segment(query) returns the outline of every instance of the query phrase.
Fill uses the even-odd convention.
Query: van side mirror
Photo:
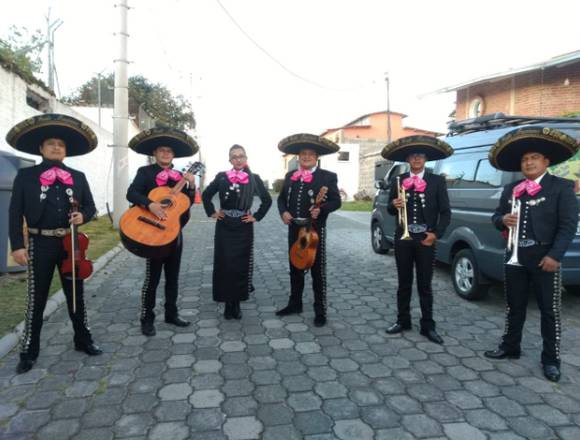
[[[383,180],[379,180],[375,181],[375,188],[379,189],[384,190],[388,189],[389,185]]]

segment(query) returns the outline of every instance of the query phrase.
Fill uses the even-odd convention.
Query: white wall
[[[341,152],[349,152],[349,161],[338,161],[339,154],[333,154],[321,157],[320,163],[322,168],[334,172],[338,175],[338,188],[344,190],[347,195],[347,200],[353,200],[353,195],[358,192],[359,176],[359,150],[360,148],[358,144],[338,144]]]
[[[98,126],[97,108],[79,107],[74,108],[58,101],[52,96],[36,85],[29,85],[18,76],[0,67],[0,150],[8,151],[19,156],[31,158],[39,162],[40,156],[29,155],[15,150],[6,143],[5,138],[6,134],[14,125],[23,120],[42,113],[26,104],[26,96],[28,88],[49,100],[51,112],[65,114],[76,118],[82,121],[94,130],[98,138],[98,145],[96,149],[87,155],[65,159],[66,164],[85,173],[90,185],[99,215],[106,213],[105,204],[108,200],[111,210],[113,198],[112,148],[108,146],[112,144],[112,109],[103,109],[102,116],[102,127]],[[138,167],[146,164],[146,157],[129,151],[128,159],[129,173],[129,178],[131,181]],[[134,123],[129,121],[129,138],[137,134],[138,130]]]

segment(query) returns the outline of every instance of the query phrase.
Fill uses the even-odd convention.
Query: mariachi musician
[[[381,154],[385,159],[409,162],[410,172],[402,174],[391,187],[388,209],[389,214],[398,216],[398,226],[395,232],[395,256],[398,276],[397,305],[398,310],[397,321],[385,330],[387,334],[396,334],[411,328],[410,302],[411,298],[414,266],[417,274],[417,287],[421,309],[420,334],[437,344],[442,344],[443,340],[436,330],[433,315],[433,300],[432,281],[436,242],[444,233],[450,222],[451,213],[445,178],[431,173],[425,169],[426,161],[443,159],[453,154],[453,149],[447,144],[435,138],[426,136],[409,136],[395,141],[385,146]],[[405,193],[405,200],[401,197]]]
[[[523,127],[510,132],[499,139],[489,153],[490,163],[498,169],[513,172],[521,171],[525,178],[506,185],[501,196],[499,205],[492,217],[493,224],[508,235],[510,251],[506,252],[505,277],[506,307],[506,320],[503,338],[498,348],[484,353],[486,357],[494,359],[519,358],[521,353],[521,342],[530,287],[534,290],[541,315],[541,332],[543,343],[541,358],[544,375],[548,380],[556,382],[560,380],[561,296],[561,261],[577,230],[578,216],[578,205],[572,181],[551,175],[547,170],[548,166],[563,162],[576,154],[579,148],[577,140],[560,131],[545,127]]]
[[[194,139],[182,131],[170,128],[158,127],[141,132],[131,139],[128,146],[137,153],[154,157],[155,163],[140,168],[128,189],[127,196],[128,201],[150,211],[161,220],[168,218],[162,205],[149,199],[148,195],[150,191],[159,186],[165,186],[174,187],[183,177],[189,184],[183,187],[182,191],[193,203],[195,195],[195,176],[189,172],[182,175],[179,171],[173,169],[173,158],[193,156],[200,149]],[[183,245],[183,238],[180,232],[169,255],[162,258],[147,258],[145,280],[142,288],[140,321],[142,334],[146,336],[153,336],[157,333],[154,325],[155,315],[156,292],[161,276],[161,271],[165,271],[165,322],[180,327],[190,326],[190,322],[179,317],[177,305],[179,272]],[[188,209],[181,217],[180,221],[182,228],[188,221],[190,216]]]
[[[9,232],[13,258],[17,263],[28,267],[27,289],[28,293],[26,314],[19,361],[16,370],[17,374],[25,373],[33,367],[39,354],[39,344],[44,312],[55,267],[58,268],[70,318],[73,325],[75,350],[84,352],[90,355],[98,355],[103,352],[94,344],[88,325],[83,293],[83,280],[76,277],[74,289],[72,279],[63,275],[61,264],[66,256],[63,239],[71,231],[70,224],[80,225],[92,220],[96,213],[94,201],[85,175],[81,172],[68,167],[63,162],[66,156],[77,156],[89,153],[98,145],[95,133],[86,125],[74,118],[59,114],[43,114],[25,120],[14,126],[7,134],[6,140],[13,148],[26,153],[43,156],[40,165],[19,170],[14,181],[9,211]],[[25,245],[24,219],[28,230],[28,246]],[[72,203],[79,204],[78,210],[72,211]]]
[[[300,221],[314,221],[319,237],[314,264],[310,269],[314,294],[314,325],[320,327],[326,324],[327,293],[326,270],[326,221],[329,214],[340,208],[341,203],[336,174],[322,169],[318,165],[319,156],[335,153],[339,150],[339,146],[327,139],[311,134],[296,134],[283,139],[278,146],[279,150],[286,154],[293,154],[298,155],[299,168],[295,171],[288,172],[285,177],[283,187],[277,200],[279,212],[283,221],[288,227],[288,243],[290,249],[297,239],[300,227]],[[301,313],[303,308],[302,297],[304,286],[305,271],[297,268],[290,263],[290,271],[291,291],[288,305],[275,313],[279,316]],[[326,187],[327,191],[324,202],[316,206],[315,201],[322,187]]]

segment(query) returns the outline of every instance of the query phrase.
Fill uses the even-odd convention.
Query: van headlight
[[[577,225],[577,228],[576,235],[580,236],[580,215],[579,217],[579,221]]]

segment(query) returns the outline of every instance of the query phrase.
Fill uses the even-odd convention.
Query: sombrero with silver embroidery
[[[319,155],[325,155],[338,152],[340,148],[337,144],[325,138],[316,135],[305,133],[298,134],[292,135],[281,140],[278,145],[278,149],[286,154],[299,154],[302,149],[312,149]]]
[[[129,143],[129,148],[140,154],[151,156],[156,148],[162,146],[170,147],[173,151],[176,158],[192,156],[199,151],[199,147],[197,143],[193,138],[183,131],[171,128],[159,127],[146,130],[138,134],[131,139]]]
[[[427,161],[438,160],[446,158],[452,155],[454,151],[450,145],[434,137],[419,135],[414,135],[401,138],[394,141],[386,145],[381,152],[382,157],[389,160],[396,161],[405,161],[408,156],[412,154],[425,154]]]
[[[98,143],[97,137],[93,130],[85,124],[77,119],[67,115],[59,114],[42,114],[24,120],[17,124],[7,133],[6,138],[7,143],[17,150],[27,153],[37,155],[41,154],[39,148],[44,141],[51,138],[55,138],[63,140],[66,145],[66,156],[77,156],[86,154],[95,149]]]
[[[506,171],[521,171],[521,160],[524,154],[531,152],[536,152],[540,153],[550,160],[550,165],[556,165],[569,159],[579,151],[579,145],[576,139],[557,129],[546,127],[539,127],[522,127],[509,132],[497,140],[489,153],[489,161],[495,168]]]

